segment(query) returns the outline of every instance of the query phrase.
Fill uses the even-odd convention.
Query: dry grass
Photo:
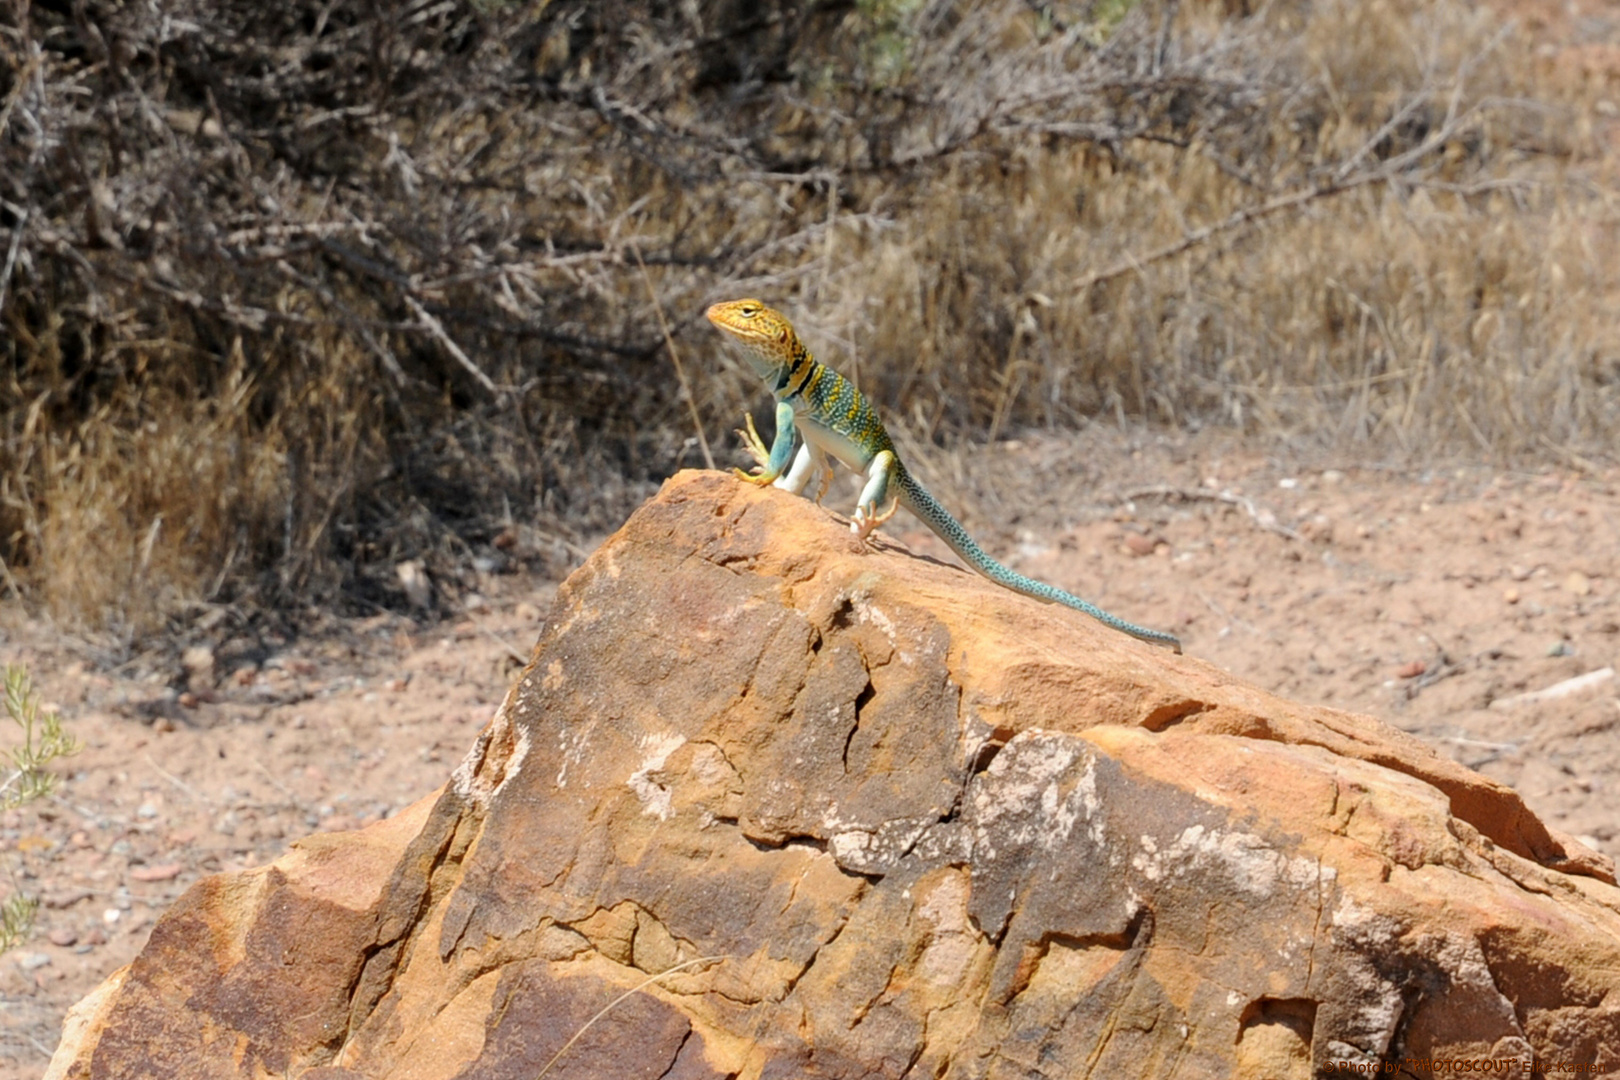
[[[1620,322],[1609,67],[1551,64],[1489,14],[1456,0],[1243,4],[777,3],[738,18],[726,6],[629,3],[172,4],[167,15],[89,0],[79,20],[10,0],[0,46],[0,580],[63,620],[111,630],[121,644],[225,610],[401,604],[394,565],[425,558],[445,604],[476,583],[475,562],[563,560],[579,533],[611,527],[663,474],[704,461],[693,413],[719,454],[742,409],[763,395],[700,323],[703,304],[726,295],[760,294],[793,312],[806,336],[873,395],[908,440],[941,442],[1105,421],[1232,425],[1297,446],[1369,447],[1382,454],[1604,455],[1620,427]]]

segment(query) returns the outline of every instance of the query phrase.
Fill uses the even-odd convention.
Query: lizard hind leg
[[[833,469],[830,463],[824,460],[821,462],[820,479],[814,499],[815,504],[819,506],[825,497],[833,479]]]
[[[816,483],[816,490],[813,498],[816,505],[820,505],[828,490],[833,478],[833,469],[831,459],[812,443],[806,440],[803,447],[811,454],[811,468],[805,482],[806,489],[813,479]]]
[[[863,541],[874,531],[895,515],[899,506],[899,500],[897,495],[890,503],[887,509],[881,512],[876,512],[874,507],[872,513],[863,514],[862,508],[857,508],[855,519],[851,525],[851,530]]]
[[[878,508],[887,492],[887,487],[897,465],[897,459],[892,451],[884,450],[874,457],[867,471],[868,480],[860,495],[850,528],[863,542],[870,533],[890,519],[897,511],[899,504],[898,494],[886,509],[880,512]]]

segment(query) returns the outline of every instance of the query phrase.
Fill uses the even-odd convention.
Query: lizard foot
[[[770,456],[769,451],[757,431],[752,414],[745,411],[746,430],[740,429],[734,429],[735,434],[742,439],[747,450],[761,468],[767,467]]]
[[[898,508],[898,497],[891,502],[887,510],[879,513],[874,506],[861,505],[856,507],[850,530],[863,542],[876,529],[893,517]]]
[[[819,507],[831,484],[833,477],[833,473],[831,467],[825,467],[820,470],[821,474],[819,483],[814,500],[815,504]]]
[[[746,472],[739,468],[734,467],[732,471],[736,477],[751,484],[759,486],[767,486],[772,484],[776,481],[778,474],[772,472],[763,466],[759,466],[752,472]]]
[[[752,471],[746,472],[738,468],[733,468],[733,473],[740,479],[759,486],[766,486],[774,483],[780,474],[769,468],[770,454],[758,433],[751,413],[745,413],[746,429],[735,429],[735,433],[742,439],[745,447],[757,463]]]

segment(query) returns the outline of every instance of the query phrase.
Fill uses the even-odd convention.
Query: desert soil
[[[1223,437],[1094,433],[1035,438],[945,457],[919,472],[992,551],[1022,571],[1063,586],[1126,618],[1181,633],[1188,652],[1284,696],[1370,714],[1421,737],[1441,752],[1516,787],[1550,823],[1620,857],[1620,686],[1612,672],[1620,637],[1620,472],[1573,460],[1565,468],[1520,472],[1462,462],[1413,471],[1335,459],[1300,465]],[[69,1006],[138,952],[161,912],[202,876],[266,863],[306,833],[355,828],[395,812],[441,785],[499,702],[544,619],[556,585],[515,574],[489,577],[440,617],[333,620],[295,640],[239,630],[235,615],[221,619],[209,652],[153,652],[113,668],[93,646],[12,608],[0,608],[0,663],[22,663],[86,748],[63,765],[58,793],[0,820],[0,894],[21,888],[42,900],[31,938],[0,959],[0,1080],[40,1076]],[[927,530],[901,516],[887,531],[921,554],[950,558]],[[1590,675],[1576,692],[1541,700],[1519,697]],[[849,493],[841,484],[827,504],[847,508]]]

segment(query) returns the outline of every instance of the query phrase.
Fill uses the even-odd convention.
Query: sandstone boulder
[[[525,673],[444,791],[361,833],[306,839],[273,866],[201,881],[159,921],[143,954],[75,1009],[50,1077],[482,1078],[1075,1077],[1304,1077],[1380,1067],[1425,1077],[1443,1061],[1491,1061],[1494,1072],[1528,1078],[1535,1063],[1620,1065],[1620,898],[1609,862],[1544,826],[1516,795],[1372,719],[1283,701],[1197,661],[1139,643],[1069,610],[1029,601],[879,537],[864,550],[837,519],[807,501],[710,473],[679,474],[566,583]]]

